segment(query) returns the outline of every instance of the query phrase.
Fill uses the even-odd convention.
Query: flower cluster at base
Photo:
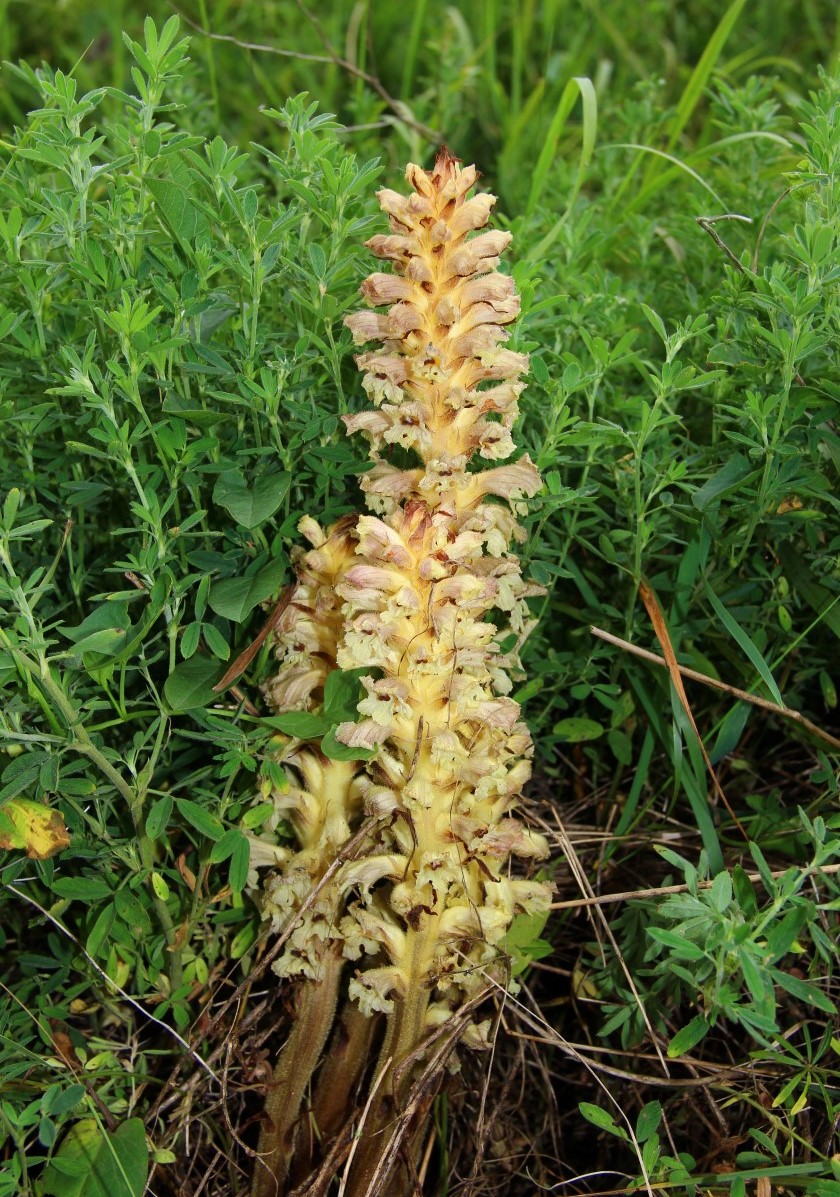
[[[362,482],[370,514],[347,518],[326,533],[307,517],[300,528],[313,547],[297,560],[298,582],[277,634],[280,671],[267,690],[276,710],[317,709],[330,670],[365,670],[357,722],[343,722],[334,733],[341,744],[374,752],[368,761],[327,760],[315,743],[292,742],[286,758],[296,781],[274,801],[297,835],[300,851],[274,850],[279,867],[263,883],[263,909],[278,929],[296,919],[276,971],[315,978],[328,943],[340,942],[344,957],[359,962],[349,992],[365,1013],[387,1012],[422,993],[420,1025],[430,1029],[493,981],[505,985],[508,967],[500,945],[516,913],[546,910],[550,886],[511,876],[511,858],[541,859],[548,845],[511,813],[530,773],[531,739],[510,691],[519,646],[531,627],[525,599],[540,590],[524,582],[511,543],[524,539],[516,519],[522,499],[537,493],[540,475],[526,454],[513,463],[481,469],[474,458],[498,461],[513,452],[511,433],[528,358],[501,345],[520,308],[511,278],[495,271],[510,234],[483,229],[495,200],[488,194],[468,196],[478,176],[442,150],[431,172],[408,166],[412,194],[378,193],[393,232],[367,242],[374,254],[393,263],[393,272],[373,274],[361,287],[368,302],[386,312],[363,311],[346,319],[357,343],[383,343],[357,359],[373,409],[344,418],[349,431],[367,436],[375,465]],[[353,859],[339,863],[343,845],[366,820],[369,835]],[[392,444],[414,452],[416,467],[399,470],[384,458]],[[255,844],[254,864],[270,863],[272,849]]]

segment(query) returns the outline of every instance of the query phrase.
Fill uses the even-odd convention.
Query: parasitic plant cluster
[[[321,1158],[321,1185],[347,1160],[349,1197],[402,1190],[408,1183],[421,1120],[441,1072],[439,1064],[457,1039],[480,1046],[488,1027],[469,1016],[489,987],[509,983],[503,940],[516,913],[546,910],[550,886],[513,875],[511,858],[543,859],[548,845],[512,813],[530,771],[531,739],[510,690],[519,647],[531,627],[525,599],[539,591],[523,580],[514,547],[525,536],[517,521],[522,500],[540,489],[539,473],[527,455],[503,465],[514,449],[511,435],[528,358],[503,346],[520,306],[511,278],[496,270],[510,234],[486,228],[495,197],[471,193],[478,175],[442,149],[431,172],[408,166],[409,196],[385,189],[378,196],[392,229],[367,243],[392,269],[368,277],[361,290],[371,307],[346,319],[357,344],[376,345],[356,358],[373,408],[344,418],[349,433],[366,436],[374,466],[362,480],[368,514],[346,517],[327,531],[307,517],[299,528],[312,547],[297,559],[297,582],[278,630],[279,671],[267,691],[278,712],[314,712],[328,704],[331,676],[353,672],[363,687],[355,718],[338,723],[329,756],[317,741],[293,740],[285,752],[290,788],[274,795],[277,814],[293,827],[298,847],[288,850],[255,841],[253,864],[273,866],[260,886],[264,914],[286,938],[275,971],[298,979],[296,1024],[280,1057],[268,1101],[254,1194],[315,1191],[314,1160]]]

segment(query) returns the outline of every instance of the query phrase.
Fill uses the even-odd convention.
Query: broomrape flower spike
[[[291,933],[277,971],[319,983],[328,954],[354,961],[348,996],[364,1014],[387,1016],[379,1063],[369,1074],[381,1083],[369,1107],[346,1193],[359,1197],[388,1182],[389,1194],[407,1185],[408,1172],[394,1149],[395,1117],[410,1154],[419,1129],[409,1117],[398,1120],[423,1065],[423,1044],[467,1002],[509,975],[501,944],[516,913],[547,910],[551,887],[511,876],[511,858],[544,859],[548,844],[511,813],[530,773],[532,742],[511,693],[518,648],[532,626],[525,599],[541,591],[523,580],[512,546],[525,538],[516,518],[541,481],[527,454],[512,463],[477,469],[476,457],[493,463],[509,457],[527,357],[503,346],[520,306],[511,278],[496,271],[510,234],[485,228],[495,200],[486,193],[469,196],[478,176],[443,148],[430,172],[409,164],[410,195],[380,190],[378,200],[390,219],[391,233],[372,237],[367,246],[392,269],[369,276],[360,289],[371,307],[346,320],[357,344],[380,343],[356,358],[373,409],[343,417],[349,433],[367,436],[375,466],[361,481],[368,512],[324,532],[308,518],[300,528],[314,547],[298,561],[299,581],[279,632],[280,673],[267,691],[278,709],[308,710],[320,703],[329,670],[362,670],[358,720],[339,723],[334,738],[349,748],[374,751],[371,760],[330,761],[312,744],[292,744],[287,760],[300,781],[274,800],[298,833],[300,847],[264,885],[264,910],[279,928],[288,921],[364,819],[372,826],[362,858],[342,863]],[[387,459],[395,443],[414,454],[416,465],[399,469]],[[462,1039],[478,1047],[486,1035],[486,1024],[467,1022]],[[498,645],[513,633],[515,648],[503,655]]]

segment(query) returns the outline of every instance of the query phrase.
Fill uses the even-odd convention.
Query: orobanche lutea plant
[[[493,462],[509,457],[527,357],[502,347],[520,307],[511,278],[495,270],[511,235],[485,230],[495,197],[470,193],[478,175],[442,149],[431,172],[409,165],[410,195],[378,192],[393,231],[367,243],[392,269],[366,278],[361,291],[371,307],[346,319],[357,344],[381,343],[357,358],[373,408],[344,418],[348,431],[367,436],[374,465],[361,482],[369,514],[346,517],[327,532],[307,516],[299,529],[313,547],[297,560],[298,580],[278,628],[279,671],[267,690],[276,711],[326,714],[348,679],[359,688],[356,721],[344,721],[322,739],[292,738],[283,755],[293,781],[274,797],[277,814],[295,830],[297,851],[255,840],[252,864],[273,866],[260,887],[264,913],[285,940],[274,970],[282,977],[298,978],[295,1021],[270,1085],[252,1193],[326,1192],[332,1177],[345,1174],[348,1197],[409,1189],[426,1115],[458,1041],[480,1047],[490,1026],[472,1016],[486,992],[509,984],[508,959],[500,946],[516,913],[545,911],[551,892],[545,882],[512,877],[510,858],[543,859],[547,843],[510,814],[530,773],[531,739],[510,691],[519,646],[530,628],[525,598],[539,591],[523,581],[512,545],[525,538],[516,518],[519,501],[538,492],[540,475],[527,455],[510,464],[480,469],[475,458]],[[393,445],[407,451],[408,469],[389,463]]]

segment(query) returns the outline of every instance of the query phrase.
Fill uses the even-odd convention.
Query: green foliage
[[[377,166],[358,163],[337,141],[335,122],[301,96],[265,118],[277,127],[276,150],[243,154],[221,141],[185,133],[176,123],[187,49],[174,19],[159,29],[147,21],[143,43],[127,38],[135,94],[103,87],[81,95],[75,80],[59,71],[14,68],[37,104],[5,150],[0,188],[0,318],[4,339],[0,411],[7,442],[0,458],[0,490],[6,497],[0,534],[0,668],[3,802],[21,795],[61,812],[70,834],[71,848],[29,870],[20,854],[4,855],[4,938],[17,944],[33,917],[50,917],[49,950],[16,951],[15,1001],[7,1010],[5,1074],[28,1073],[48,1016],[65,1021],[103,979],[141,995],[160,1019],[186,1029],[213,965],[254,940],[255,912],[242,900],[250,856],[243,830],[260,826],[251,807],[261,786],[284,783],[271,751],[276,729],[239,698],[222,699],[212,691],[231,655],[254,637],[250,623],[289,579],[289,554],[299,518],[310,510],[332,520],[351,506],[353,477],[366,467],[355,448],[336,440],[351,345],[340,318],[356,302]],[[72,1166],[68,1138],[44,1175],[55,1194],[97,1183]],[[21,1149],[33,1126],[49,1154],[59,1136],[17,1116],[14,1100],[6,1113]],[[116,1070],[105,1098],[113,1114],[131,1111],[129,1077]],[[90,1065],[86,1039],[72,1032],[73,1049]],[[100,1142],[118,1146],[136,1119]],[[265,670],[270,644],[254,669]]]
[[[342,722],[356,722],[358,718],[357,707],[364,695],[360,679],[362,673],[370,675],[368,669],[334,670],[328,675],[324,689],[324,700],[321,712],[288,712],[272,717],[271,724],[290,736],[308,740],[321,739],[321,750],[328,758],[338,760],[359,760],[370,759],[374,754],[373,750],[347,746],[336,738],[336,729]]]
[[[142,1120],[135,1118],[123,1123],[111,1134],[101,1128],[94,1118],[77,1122],[66,1136],[45,1172],[42,1190],[53,1197],[80,1197],[84,1194],[94,1197],[141,1197],[145,1191],[148,1171],[148,1154]]]
[[[679,209],[664,191],[649,199],[643,216],[626,193],[626,176],[606,171],[613,155],[604,154],[593,184],[598,191],[556,235],[552,261],[531,260],[527,249],[557,230],[548,223],[523,222],[518,280],[531,297],[521,346],[540,354],[525,427],[548,484],[531,543],[533,573],[544,584],[565,578],[577,601],[555,607],[569,630],[532,643],[528,670],[563,680],[540,690],[562,738],[566,709],[594,719],[622,704],[618,730],[628,732],[635,712],[645,712],[682,785],[705,790],[704,765],[673,750],[683,736],[679,715],[663,721],[661,697],[634,669],[623,685],[614,650],[579,646],[586,624],[595,623],[632,641],[647,640],[647,618],[635,592],[642,576],[653,582],[671,625],[672,640],[684,663],[717,677],[726,663],[726,680],[782,702],[772,673],[794,652],[799,658],[785,697],[789,706],[813,702],[818,717],[824,707],[813,686],[821,670],[835,674],[836,632],[827,618],[837,594],[837,438],[831,413],[836,409],[837,233],[834,206],[840,138],[836,80],[826,76],[822,92],[799,110],[809,158],[793,160],[791,135],[753,142],[761,169],[753,175],[755,195],[741,198],[757,225],[779,197],[791,208],[774,237],[769,226],[756,230],[758,266],[742,248],[737,268],[696,226],[707,200],[698,187],[685,185]],[[716,145],[720,178],[707,184],[723,190],[732,170],[724,137]],[[802,261],[802,244],[817,245],[816,258]],[[740,737],[729,733],[720,753],[732,751]],[[770,92],[749,87],[752,103]],[[623,220],[614,204],[623,195]],[[826,587],[815,595],[807,581]],[[794,580],[790,563],[803,566]]]
[[[775,878],[756,843],[750,847],[764,893],[761,901],[745,869],[739,865],[703,884],[707,866],[701,858],[699,869],[669,849],[659,847],[660,855],[683,874],[686,892],[630,907],[624,919],[632,925],[632,950],[637,953],[638,976],[645,979],[645,1011],[636,1004],[620,975],[602,976],[598,988],[610,995],[602,1035],[620,1030],[623,1044],[630,1046],[643,1036],[647,1019],[662,1027],[673,1012],[691,1003],[700,1011],[671,1038],[667,1055],[677,1058],[692,1050],[722,1018],[738,1022],[758,1043],[769,1047],[779,1031],[777,994],[790,995],[812,1011],[836,1016],[836,1006],[819,985],[804,980],[800,961],[809,958],[820,973],[832,971],[836,946],[821,924],[820,913],[834,909],[839,888],[823,868],[840,855],[840,818],[811,820],[800,810],[803,830],[811,846],[811,860],[806,870],[793,866]],[[819,877],[823,896],[819,903],[803,892],[811,877]],[[798,958],[795,972],[778,967],[790,955]],[[644,935],[637,938],[639,916],[644,921]],[[618,931],[626,929],[619,919]],[[621,972],[613,963],[613,974]]]
[[[125,6],[48,5],[54,68],[5,67],[0,148],[0,694],[0,802],[35,804],[65,820],[71,847],[46,861],[1,854],[0,938],[15,995],[0,994],[0,1140],[6,1163],[0,1193],[136,1192],[146,1157],[137,1094],[181,1044],[221,968],[251,969],[260,921],[246,894],[249,833],[274,816],[267,794],[286,783],[274,755],[278,737],[320,735],[326,755],[362,755],[335,740],[335,726],[356,717],[358,678],[335,673],[320,712],[268,718],[259,688],[271,665],[269,642],[223,694],[213,688],[254,637],[289,577],[300,515],[330,522],[356,507],[361,448],[340,435],[340,416],[358,403],[350,337],[341,324],[371,263],[362,242],[381,227],[372,190],[408,157],[425,162],[442,136],[500,194],[499,221],[512,227],[523,313],[514,347],[533,356],[518,436],[541,467],[546,487],[527,515],[526,567],[545,587],[519,693],[537,744],[537,770],[567,803],[571,770],[602,796],[602,868],[668,883],[638,844],[683,842],[660,853],[686,892],[628,903],[611,921],[614,943],[584,952],[592,1034],[628,1051],[655,1041],[673,1062],[750,1057],[773,1077],[767,1101],[740,1090],[744,1144],[718,1173],[678,1149],[693,1137],[665,1096],[630,1113],[583,1103],[581,1115],[623,1151],[628,1185],[743,1192],[760,1176],[820,1195],[838,1183],[828,1133],[802,1154],[801,1111],[830,1127],[837,1118],[836,945],[837,755],[787,720],[687,682],[693,711],[737,818],[710,802],[706,762],[666,672],[590,635],[590,625],[659,652],[637,589],[645,578],[657,593],[679,662],[836,728],[840,583],[838,375],[840,80],[829,64],[837,29],[833,4],[697,4],[687,19],[671,5],[421,3],[411,6],[339,3],[321,16],[320,34],[382,85],[295,52],[331,57],[296,3],[243,4],[201,3],[196,19],[231,42],[194,35],[190,49],[169,9],[150,1],[154,21]],[[512,971],[536,978],[548,941],[564,944],[567,930],[528,916],[510,929]],[[46,9],[33,5],[29,22],[0,22],[4,53],[41,52]],[[140,1029],[159,1036],[125,1068],[119,1045]],[[810,760],[794,778],[774,762],[784,739]],[[292,50],[292,56],[242,50],[236,39]],[[82,52],[101,36],[108,53]]]

